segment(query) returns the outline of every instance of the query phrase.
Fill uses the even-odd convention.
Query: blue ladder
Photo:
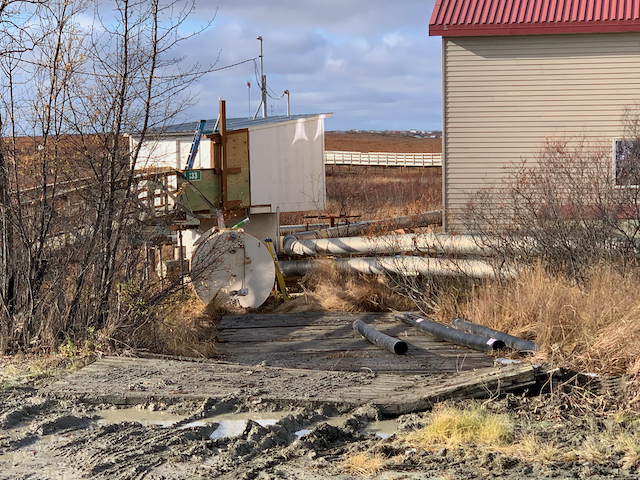
[[[202,134],[205,126],[206,120],[200,120],[195,132],[190,152],[187,161],[185,170],[189,170],[193,169],[195,159],[199,146]]]

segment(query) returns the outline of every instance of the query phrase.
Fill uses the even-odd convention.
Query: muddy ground
[[[368,478],[391,479],[554,478],[563,479],[586,478],[640,478],[633,457],[607,440],[620,430],[634,431],[640,416],[628,410],[621,414],[620,396],[607,394],[585,387],[567,387],[566,382],[555,382],[553,392],[535,396],[513,395],[501,399],[460,401],[457,405],[465,408],[482,403],[491,411],[507,414],[513,423],[514,438],[508,447],[480,446],[416,448],[402,440],[405,434],[428,423],[429,411],[394,418],[397,431],[386,438],[366,431],[367,424],[381,417],[374,407],[364,406],[343,413],[327,406],[316,409],[295,409],[273,425],[263,426],[249,420],[238,437],[211,439],[217,423],[188,424],[227,412],[280,410],[287,406],[263,403],[253,398],[228,398],[170,405],[143,404],[136,407],[141,411],[164,411],[177,420],[170,427],[123,420],[105,424],[98,421],[107,411],[112,417],[116,406],[87,404],[74,400],[57,400],[43,395],[44,386],[52,380],[7,382],[6,375],[0,394],[0,479],[131,479],[273,479]],[[345,461],[357,453],[377,454],[384,460],[384,467],[376,474],[355,475],[349,472]],[[541,442],[537,449],[523,444],[521,439],[534,437]],[[339,425],[331,425],[326,421],[343,414]],[[554,455],[544,448],[551,447],[566,453],[562,456]]]

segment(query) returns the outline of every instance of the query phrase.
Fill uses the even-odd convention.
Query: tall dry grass
[[[580,371],[611,374],[640,373],[640,360],[636,354],[640,349],[640,272],[622,274],[607,266],[592,269],[585,284],[578,286],[573,282],[561,277],[548,274],[540,267],[535,267],[506,285],[486,284],[476,288],[462,301],[459,295],[452,296],[441,295],[439,308],[436,314],[439,320],[447,323],[456,316],[522,337],[533,340],[541,347],[540,358],[547,361],[572,367]]]
[[[390,168],[383,171],[371,169],[356,169],[349,171],[337,171],[327,174],[326,183],[327,204],[325,210],[319,211],[282,213],[281,218],[282,224],[293,224],[314,223],[315,220],[304,217],[319,215],[329,215],[347,218],[351,221],[361,220],[368,220],[420,213],[441,208],[442,197],[440,168],[425,168],[418,171],[405,171]]]

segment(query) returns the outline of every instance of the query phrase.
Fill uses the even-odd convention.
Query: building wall
[[[640,33],[626,33],[482,37],[443,37],[443,84],[444,94],[443,117],[445,167],[443,171],[444,201],[449,216],[447,228],[456,229],[455,215],[472,194],[485,187],[499,184],[505,173],[505,165],[525,159],[533,161],[546,138],[570,139],[585,138],[607,141],[623,135],[621,119],[625,107],[640,102]]]
[[[271,213],[275,213],[278,206],[281,212],[317,210],[325,208],[324,131],[324,117],[313,117],[281,123],[251,128],[249,132],[250,159],[251,205],[271,205]]]
[[[184,169],[191,147],[193,139],[193,134],[184,134],[186,135],[166,136],[160,139],[152,139],[145,141],[141,149],[137,165],[137,169],[154,168]],[[194,168],[211,168],[211,142],[203,137],[194,161]],[[131,138],[132,143],[131,148],[135,145],[137,139]]]

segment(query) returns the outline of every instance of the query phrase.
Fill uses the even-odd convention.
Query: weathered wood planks
[[[536,384],[536,371],[529,363],[487,368],[451,375],[427,375],[405,376],[390,374],[373,375],[368,372],[337,372],[238,365],[213,362],[189,362],[170,360],[115,357],[105,357],[46,388],[44,393],[57,398],[77,398],[89,402],[127,405],[151,402],[164,402],[169,404],[185,400],[197,400],[259,397],[263,402],[314,407],[323,404],[354,406],[370,403],[378,407],[383,414],[396,415],[427,409],[437,402],[446,398],[466,398],[495,395]]]
[[[261,364],[289,368],[347,371],[369,369],[373,371],[409,375],[460,372],[493,365],[493,358],[480,352],[448,343],[412,328],[388,314],[372,313],[304,313],[300,314],[256,314],[224,317],[219,325],[220,350],[226,360],[249,365]],[[361,319],[382,333],[404,340],[410,346],[407,355],[397,356],[371,344],[351,329],[355,319]]]

